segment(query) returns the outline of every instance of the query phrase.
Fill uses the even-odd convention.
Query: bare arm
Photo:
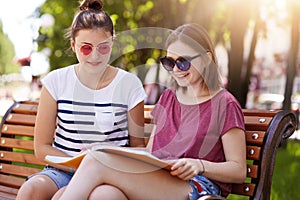
[[[40,98],[35,126],[34,135],[34,147],[36,156],[39,160],[44,161],[46,155],[67,156],[66,154],[56,148],[52,147],[53,140],[56,127],[57,105],[56,101],[52,97],[48,91],[45,87],[43,87]],[[69,170],[69,168],[64,166],[55,165],[51,163],[51,165],[60,169]]]
[[[204,160],[186,158],[180,159],[173,165],[173,170],[170,174],[177,176],[182,179],[187,180],[199,173],[201,173],[205,170],[203,175],[211,179],[226,183],[239,183],[243,182],[246,177],[246,152],[245,135],[242,130],[237,128],[233,128],[226,133],[222,138],[222,140],[226,161],[226,162],[217,163]]]
[[[206,161],[203,161],[206,170],[205,175],[209,178],[223,182],[234,183],[239,183],[243,182],[246,177],[246,146],[245,135],[241,129],[235,128],[228,131],[222,138],[223,147],[225,155],[226,162],[220,163],[214,163]]]
[[[145,147],[144,134],[144,102],[142,101],[129,111],[128,116],[128,128],[130,139],[130,146],[133,147]]]

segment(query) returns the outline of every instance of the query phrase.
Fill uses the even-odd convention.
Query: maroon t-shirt
[[[154,155],[162,159],[193,158],[197,158],[215,162],[224,162],[225,158],[221,138],[228,131],[233,128],[239,128],[245,131],[244,123],[244,119],[241,107],[234,97],[226,90],[224,89],[219,92],[211,99],[199,104],[193,105],[186,105],[179,102],[173,90],[167,88],[161,96],[152,113],[156,127],[156,132],[154,139],[152,151]],[[223,196],[227,196],[231,190],[231,184],[227,184],[211,180],[215,183],[220,186]]]

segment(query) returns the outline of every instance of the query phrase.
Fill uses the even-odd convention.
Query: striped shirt
[[[127,144],[129,140],[128,131],[128,125],[127,112],[139,103],[144,100],[146,96],[141,82],[136,76],[121,69],[118,69],[118,73],[110,84],[106,87],[99,90],[93,90],[83,85],[76,76],[74,65],[67,67],[52,71],[42,80],[43,85],[45,86],[51,95],[57,102],[58,107],[57,114],[57,125],[56,134],[53,146],[71,156],[76,155],[86,145],[96,142],[105,143],[111,143],[121,146]]]

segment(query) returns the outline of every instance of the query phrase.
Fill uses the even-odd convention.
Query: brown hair
[[[108,14],[102,10],[104,3],[100,0],[83,0],[80,5],[79,7],[81,11],[75,16],[71,26],[68,31],[66,36],[69,38],[74,40],[78,31],[85,29],[102,29],[107,32],[109,32],[113,37],[114,33],[113,22]]]
[[[173,42],[180,40],[192,48],[196,50],[197,52],[205,54],[206,52],[210,52],[212,56],[212,60],[209,65],[204,67],[203,73],[201,75],[207,88],[211,90],[217,90],[222,86],[222,82],[218,67],[217,57],[216,56],[214,46],[211,40],[209,35],[205,29],[197,24],[193,23],[185,24],[181,26],[174,30],[169,36],[166,42],[167,49]]]

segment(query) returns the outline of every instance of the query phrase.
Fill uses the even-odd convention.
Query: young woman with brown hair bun
[[[113,43],[114,29],[110,16],[102,10],[103,4],[102,0],[84,0],[80,6],[80,11],[75,16],[67,35],[73,51],[78,59],[78,63],[55,70],[46,75],[42,81],[43,87],[40,98],[35,129],[34,143],[35,147],[35,154],[38,159],[45,162],[45,155],[64,156],[75,156],[92,145],[101,143],[105,144],[121,146],[144,147],[144,100],[146,96],[141,82],[136,76],[121,69],[112,66],[108,64]],[[48,163],[44,170],[29,177],[19,190],[17,199],[51,199],[56,192],[68,184],[76,170],[62,165]],[[121,199],[123,194],[113,187],[113,194],[117,194]]]

